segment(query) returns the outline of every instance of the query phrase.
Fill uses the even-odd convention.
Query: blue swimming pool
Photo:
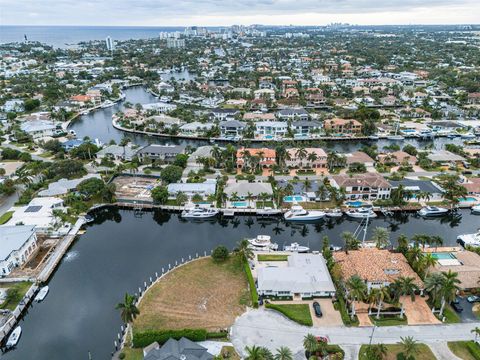
[[[364,203],[361,201],[349,201],[345,203],[349,206],[356,207],[361,207]]]
[[[476,202],[477,200],[476,198],[472,197],[467,197],[463,198],[458,198],[458,201],[461,202]]]
[[[451,253],[445,252],[441,252],[443,253],[432,253],[432,257],[433,257],[438,260],[445,260],[456,259],[456,257]]]
[[[242,201],[231,202],[232,206],[239,208],[237,207],[247,207],[247,203],[248,202]]]
[[[288,203],[289,202],[302,202],[306,201],[306,198],[302,196],[298,195],[294,195],[296,196],[285,196],[283,199],[283,201]]]
[[[273,135],[265,135],[264,138],[267,139],[273,139],[274,138]]]

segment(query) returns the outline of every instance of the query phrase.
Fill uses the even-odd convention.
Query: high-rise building
[[[106,40],[106,44],[107,50],[112,51],[113,51],[115,46],[114,43],[114,42],[110,36],[107,36]]]
[[[167,41],[167,48],[184,48],[185,46],[185,39],[168,38]]]

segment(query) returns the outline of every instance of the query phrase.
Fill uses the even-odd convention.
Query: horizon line
[[[156,28],[160,27],[167,28],[192,27],[193,26],[209,28],[220,27],[245,26],[247,27],[252,26],[277,27],[325,27],[334,24],[353,26],[370,26],[374,27],[391,26],[445,26],[480,26],[480,23],[437,23],[433,24],[415,23],[408,24],[404,23],[400,24],[353,24],[346,22],[333,22],[329,24],[267,24],[255,23],[247,25],[243,24],[235,23],[228,25],[158,25],[107,25],[85,24],[68,24],[70,25],[58,24],[0,24],[0,27],[30,26],[33,27],[102,27],[106,28],[117,27],[131,27]]]

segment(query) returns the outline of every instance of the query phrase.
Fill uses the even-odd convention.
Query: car
[[[328,344],[329,340],[330,339],[326,336],[317,336],[315,337],[317,341],[318,342],[322,342]]]
[[[459,303],[452,302],[451,305],[454,310],[459,313],[463,311],[463,309]]]
[[[319,303],[315,301],[312,305],[316,316],[318,317],[322,317],[323,315],[321,308]]]
[[[467,297],[467,300],[469,303],[480,302],[480,296],[472,295]]]

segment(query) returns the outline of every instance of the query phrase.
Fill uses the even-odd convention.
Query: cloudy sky
[[[169,26],[198,25],[210,26],[240,24],[270,24],[321,25],[333,22],[348,22],[354,24],[441,24],[480,23],[480,0],[113,0],[0,0],[0,24],[5,25],[102,25]]]

